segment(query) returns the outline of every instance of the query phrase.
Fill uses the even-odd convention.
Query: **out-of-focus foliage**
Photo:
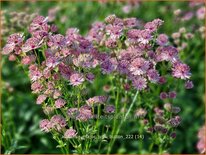
[[[204,123],[204,68],[204,38],[202,38],[201,33],[196,30],[202,26],[204,26],[204,21],[198,20],[195,15],[191,20],[185,21],[177,21],[173,11],[179,9],[183,12],[195,11],[195,7],[189,7],[187,2],[139,2],[128,5],[127,3],[101,2],[51,2],[33,1],[31,2],[2,2],[2,10],[5,10],[3,19],[7,26],[3,27],[7,32],[11,33],[17,30],[21,32],[25,32],[25,27],[21,27],[9,29],[8,25],[13,17],[8,13],[13,12],[21,12],[25,10],[26,14],[38,13],[45,16],[49,13],[52,21],[58,26],[59,32],[64,33],[68,27],[76,27],[80,29],[80,33],[85,34],[93,22],[104,19],[108,14],[115,14],[120,17],[124,18],[129,17],[135,17],[145,22],[158,18],[164,20],[164,24],[161,28],[160,33],[163,32],[170,36],[184,26],[187,32],[191,32],[194,36],[193,38],[186,41],[187,45],[185,49],[180,51],[182,59],[191,67],[192,74],[192,79],[194,83],[194,89],[187,91],[183,89],[179,91],[177,99],[173,102],[182,109],[181,113],[182,121],[181,125],[178,129],[177,137],[171,148],[170,153],[197,153],[196,145],[197,141],[197,134],[198,130]],[[25,72],[21,66],[16,66],[14,62],[9,62],[7,58],[3,57],[1,61],[2,69],[2,78],[3,82],[2,93],[2,122],[1,126],[2,132],[2,153],[60,153],[59,149],[54,147],[58,145],[51,139],[51,135],[42,133],[39,129],[38,124],[40,119],[43,118],[43,114],[39,106],[35,105],[35,96],[31,95],[30,83]],[[114,146],[115,153],[136,153],[137,140],[133,140],[129,142],[127,141],[116,142]],[[122,131],[135,130],[125,126],[124,125]],[[3,37],[2,44],[3,44],[8,33],[6,33],[1,36]],[[101,85],[101,80],[94,86]],[[170,41],[174,41],[171,37]]]

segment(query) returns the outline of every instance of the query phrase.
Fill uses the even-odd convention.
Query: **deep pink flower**
[[[185,13],[185,14],[182,18],[183,21],[187,21],[191,19],[194,15],[194,13],[192,12],[189,12]]]
[[[175,117],[176,118],[171,118],[168,122],[169,125],[173,127],[175,127],[179,126],[180,122],[181,123],[180,119]]]
[[[156,60],[159,61],[169,61],[174,62],[178,60],[178,52],[176,48],[171,46],[166,46],[164,47],[158,47],[156,50]]]
[[[73,37],[77,35],[79,35],[79,29],[75,28],[69,28],[68,30],[67,28],[66,35],[66,36]]]
[[[118,62],[118,66],[117,67],[118,71],[122,74],[128,74],[129,72],[128,67],[130,63],[130,62],[126,60],[122,60]]]
[[[84,78],[82,74],[78,73],[73,73],[70,77],[70,81],[71,85],[76,86],[82,84],[84,82]]]
[[[123,33],[123,28],[120,26],[111,25],[107,25],[106,28],[106,34],[110,36],[110,38],[115,39],[119,38]]]

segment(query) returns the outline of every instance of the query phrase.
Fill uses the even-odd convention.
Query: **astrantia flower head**
[[[67,129],[64,134],[64,138],[68,139],[76,137],[77,133],[75,129],[71,128],[69,129]]]
[[[48,132],[49,132],[51,128],[50,123],[51,122],[47,119],[42,119],[44,120],[41,120],[39,125],[41,130],[41,131]]]
[[[110,113],[114,113],[115,111],[115,106],[113,105],[106,105],[104,109],[104,112],[110,114]]]
[[[165,92],[161,92],[160,95],[160,99],[164,100],[164,99],[168,98],[168,94]]]
[[[185,87],[186,89],[190,89],[194,87],[194,85],[192,81],[186,81],[185,83]]]
[[[152,32],[156,31],[158,27],[162,25],[163,23],[164,22],[160,19],[156,19],[151,22],[146,23],[144,27],[146,29],[147,29]]]
[[[66,103],[67,102],[63,99],[60,98],[56,100],[55,103],[55,107],[58,108],[59,108],[63,107]]]
[[[36,38],[29,38],[25,43],[22,48],[23,53],[24,52],[28,52],[32,50],[36,49],[40,47],[42,42],[38,39]]]
[[[39,95],[37,99],[37,104],[41,104],[46,100],[47,96],[45,95]]]
[[[56,48],[63,48],[66,44],[66,40],[64,36],[60,34],[57,34],[49,37],[49,41],[47,43],[49,47]]]
[[[66,121],[64,117],[60,115],[56,115],[52,116],[52,117],[50,121],[51,125],[52,128],[58,131],[59,131],[67,125]]]
[[[132,80],[132,84],[136,89],[142,91],[140,90],[144,90],[147,86],[147,81],[144,77],[140,77],[140,76]]]
[[[26,56],[22,58],[21,63],[25,65],[28,65],[36,61],[36,57],[33,55],[29,55],[31,56]]]
[[[172,72],[173,70],[172,74],[174,77],[184,79],[189,79],[191,75],[189,66],[185,64],[181,63],[177,63],[173,64]]]
[[[157,43],[158,45],[163,46],[167,44],[168,40],[168,36],[165,34],[160,34],[157,39]]]
[[[48,19],[46,16],[46,18],[42,16],[36,16],[33,20],[29,28],[29,32],[32,33],[38,30],[48,30],[49,25],[48,27],[47,23]]]
[[[147,112],[145,109],[141,108],[137,109],[135,112],[135,116],[139,118],[142,118],[146,116]]]
[[[76,86],[77,86],[83,83],[84,82],[84,78],[82,74],[78,73],[73,73],[70,77],[70,81],[71,85]]]
[[[93,97],[88,99],[86,102],[88,105],[93,105],[98,103],[103,104],[107,101],[107,97],[105,96],[95,96]]]
[[[146,73],[146,72],[149,68],[149,62],[147,61],[143,58],[137,58],[133,60],[130,65],[130,68],[129,68],[132,74],[135,75],[141,75],[145,73]]]
[[[93,116],[93,115],[91,107],[87,105],[83,105],[85,106],[80,107],[79,112],[76,118],[78,120],[82,121],[86,121],[94,117]]]
[[[158,82],[160,77],[158,72],[156,72],[158,71],[154,69],[150,69],[149,71],[148,69],[147,75],[149,80],[153,83],[157,83]]]
[[[23,41],[23,34],[16,33],[14,34],[13,34],[8,37],[7,42],[3,49],[2,54],[7,55],[13,52],[14,51],[18,50],[18,46],[19,47],[22,45]]]

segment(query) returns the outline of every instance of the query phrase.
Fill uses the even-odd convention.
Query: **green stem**
[[[120,129],[127,118],[129,114],[132,109],[137,98],[139,92],[137,91],[129,108],[126,114],[120,124],[118,128],[117,129],[116,133],[114,134],[117,135],[119,133]],[[116,140],[112,139],[109,144],[109,145],[107,153],[108,155],[110,153],[113,145],[115,141]]]

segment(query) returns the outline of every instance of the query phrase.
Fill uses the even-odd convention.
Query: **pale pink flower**
[[[168,40],[168,36],[165,34],[160,34],[157,38],[157,44],[161,46],[163,46],[167,44]]]
[[[98,103],[103,104],[107,101],[107,97],[105,96],[95,96],[91,98],[90,97],[87,101],[86,99],[86,102],[88,105],[93,105]]]
[[[134,59],[131,63],[129,67],[129,69],[133,75],[141,75],[145,73],[147,73],[145,72],[149,69],[149,65],[148,61],[147,61],[143,58],[139,57],[139,58]]]
[[[45,95],[39,95],[36,102],[38,104],[42,104],[47,98],[47,96]]]
[[[51,128],[50,123],[51,122],[47,119],[43,119],[42,121],[41,119],[39,126],[41,130],[41,131],[48,132],[49,132]]]
[[[60,115],[56,115],[52,116],[52,117],[50,121],[51,125],[52,128],[58,131],[59,131],[67,125],[66,121],[64,117]]]
[[[17,57],[15,56],[17,55],[11,54],[9,56],[9,61],[15,61]]]
[[[70,81],[71,85],[76,86],[77,86],[83,83],[84,82],[84,78],[82,74],[78,73],[73,73],[70,77]]]
[[[200,19],[204,19],[205,17],[205,12],[206,14],[205,9],[205,7],[202,7],[198,9],[196,13],[197,18]]]
[[[63,99],[60,98],[56,100],[55,103],[55,107],[58,108],[59,108],[63,107],[66,103],[67,102]]]
[[[71,128],[69,129],[67,129],[64,134],[64,138],[67,139],[73,138],[77,136],[77,133],[75,129]]]
[[[23,45],[22,50],[24,52],[28,52],[32,50],[36,49],[40,47],[42,42],[38,39],[36,38],[28,38],[30,39],[26,40],[25,44]]]
[[[173,64],[172,72],[173,70],[172,75],[177,78],[186,79],[190,78],[191,75],[189,66],[185,64],[181,63],[177,63]]]
[[[137,77],[132,80],[132,85],[138,90],[144,90],[147,86],[147,80],[145,78],[141,77]]]

